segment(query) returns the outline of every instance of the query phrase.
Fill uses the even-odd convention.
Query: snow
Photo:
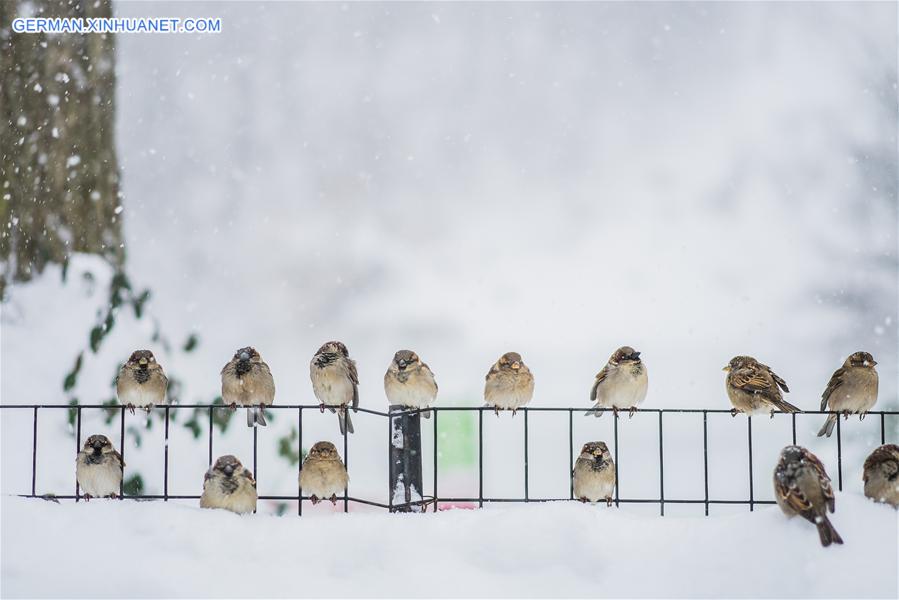
[[[776,506],[716,519],[637,516],[627,511],[571,502],[444,512],[433,514],[327,514],[300,517],[242,516],[175,503],[100,501],[78,504],[7,498],[2,501],[3,596],[119,597],[137,592],[142,596],[351,597],[474,596],[639,597],[897,597],[897,511],[854,494],[839,494],[834,522],[847,544],[822,549],[813,525],[799,519],[788,520]]]

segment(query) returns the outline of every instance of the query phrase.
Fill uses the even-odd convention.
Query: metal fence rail
[[[388,449],[392,443],[393,423],[401,418],[431,411],[433,436],[433,471],[432,494],[414,502],[393,503],[395,479],[391,474],[387,503],[350,496],[347,488],[343,496],[343,509],[346,513],[350,502],[396,511],[413,509],[437,511],[441,503],[477,503],[480,508],[486,503],[519,503],[569,501],[574,500],[573,483],[570,478],[569,497],[534,498],[530,496],[528,455],[529,449],[529,413],[568,413],[569,472],[573,471],[575,457],[574,436],[574,413],[584,414],[588,409],[568,407],[525,407],[518,410],[523,413],[524,443],[524,488],[522,497],[498,498],[484,496],[484,412],[494,412],[493,407],[434,407],[427,409],[401,409],[392,406],[389,412],[360,408],[358,412],[384,417],[387,423]],[[756,500],[753,487],[752,417],[742,417],[746,422],[748,457],[749,498],[744,500],[709,498],[708,440],[708,415],[713,414],[731,414],[730,409],[642,408],[635,412],[657,414],[659,483],[658,498],[623,498],[619,496],[620,478],[618,417],[613,416],[614,457],[618,479],[615,488],[614,504],[658,504],[660,514],[665,515],[665,504],[704,504],[704,514],[709,515],[709,505],[747,505],[751,512],[756,505],[774,504],[774,500]],[[478,412],[478,497],[442,497],[438,495],[438,424],[440,412]],[[664,467],[664,418],[665,414],[702,414],[704,497],[700,499],[672,498],[665,496]],[[1,411],[32,411],[31,493],[20,493],[20,497],[35,498],[74,499],[77,503],[82,497],[76,481],[73,495],[37,494],[38,415],[40,410],[75,410],[75,432],[76,452],[82,449],[82,411],[87,410],[120,411],[119,452],[125,457],[125,406],[87,405],[16,404],[0,406]],[[201,495],[174,495],[168,493],[170,408],[208,409],[208,464],[213,464],[214,410],[230,410],[229,406],[204,404],[178,404],[154,407],[164,413],[164,461],[162,494],[124,495],[124,482],[120,488],[119,499],[142,500],[174,500],[199,499]],[[297,412],[298,447],[302,456],[303,440],[303,413],[309,411],[320,412],[320,405],[272,405],[265,410]],[[261,500],[297,501],[298,514],[302,516],[303,502],[312,499],[304,494],[298,484],[296,495],[258,495]],[[791,421],[792,443],[796,443],[796,415],[822,415],[837,414],[831,411],[803,411],[799,413],[773,413],[776,418],[789,417]],[[842,430],[838,418],[835,439],[837,450],[837,487],[842,491]],[[899,411],[870,411],[867,417],[880,419],[880,444],[886,443],[886,416],[899,416]],[[258,445],[258,428],[253,427],[253,472],[259,482]],[[349,450],[346,432],[343,436],[343,460],[350,471]],[[415,449],[420,461],[421,447]],[[612,409],[599,409],[612,414]]]

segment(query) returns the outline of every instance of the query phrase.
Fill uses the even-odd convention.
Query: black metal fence
[[[489,407],[434,407],[427,409],[407,410],[392,406],[389,412],[360,408],[358,412],[384,417],[387,424],[388,444],[387,458],[390,462],[387,503],[350,496],[346,489],[342,499],[344,513],[352,502],[394,511],[423,510],[438,511],[440,503],[476,503],[480,508],[486,503],[519,503],[565,501],[574,500],[572,480],[568,497],[531,497],[529,491],[529,414],[568,413],[569,474],[573,468],[577,450],[574,446],[574,415],[587,412],[584,408],[558,407],[521,407],[524,435],[524,488],[522,497],[484,497],[484,413],[492,413],[494,409]],[[709,415],[731,414],[730,410],[702,409],[664,409],[642,408],[636,412],[657,414],[659,486],[657,498],[623,498],[619,496],[621,473],[619,458],[619,418],[609,409],[603,409],[613,421],[613,452],[618,478],[615,489],[614,504],[657,504],[661,515],[665,514],[665,504],[685,504],[704,505],[704,514],[709,515],[709,505],[747,505],[750,511],[757,505],[774,504],[771,500],[756,499],[753,487],[753,417],[737,416],[746,421],[746,440],[748,448],[747,474],[749,483],[749,497],[745,499],[717,499],[709,497],[709,452],[708,447]],[[441,497],[438,490],[439,414],[454,411],[476,412],[478,424],[478,497]],[[702,414],[704,497],[691,499],[665,497],[664,417],[668,414]],[[36,486],[38,469],[37,452],[39,442],[38,415],[41,410],[75,410],[75,452],[82,450],[82,414],[83,410],[120,411],[119,450],[125,459],[125,407],[102,405],[0,405],[3,411],[32,411],[31,493],[19,493],[19,497],[81,500],[82,496],[76,483],[73,495],[37,494]],[[126,495],[121,488],[119,498],[138,500],[169,500],[200,499],[199,495],[169,495],[169,436],[170,410],[174,408],[208,409],[208,461],[211,466],[214,459],[213,448],[214,410],[231,410],[226,405],[180,404],[157,407],[153,410],[164,412],[164,445],[163,494]],[[413,483],[422,495],[421,466],[422,451],[418,431],[421,423],[419,413],[430,411],[433,434],[431,495],[397,504],[393,499],[399,473],[405,468],[406,483]],[[265,410],[296,411],[298,437],[297,444],[302,456],[304,412],[320,412],[320,405],[273,405]],[[843,487],[842,442],[841,419],[837,419],[834,440],[837,452],[837,486],[840,491]],[[296,495],[259,495],[260,500],[296,501],[299,516],[303,511],[303,502],[310,500],[298,485]],[[800,413],[774,413],[774,417],[791,419],[792,438],[783,443],[796,443],[796,416],[834,414],[829,411],[804,411]],[[867,417],[880,419],[880,445],[887,442],[886,416],[899,416],[899,411],[870,411]],[[414,421],[415,427],[411,436],[405,436],[401,452],[412,455],[398,457],[394,437],[394,427],[406,428]],[[258,446],[258,428],[253,427],[253,473],[259,483]],[[344,433],[342,458],[352,474],[347,437]],[[408,481],[409,472],[420,481]]]

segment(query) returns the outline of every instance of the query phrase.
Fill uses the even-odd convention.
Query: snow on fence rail
[[[358,412],[384,417],[387,422],[389,470],[388,503],[350,496],[346,488],[343,497],[343,509],[346,513],[350,502],[382,508],[394,512],[437,510],[440,503],[476,502],[480,508],[486,503],[516,503],[565,501],[574,500],[573,481],[570,477],[569,497],[534,498],[529,496],[528,454],[529,413],[568,413],[569,472],[573,471],[575,457],[573,415],[587,412],[584,408],[562,407],[525,407],[517,409],[523,413],[524,443],[524,495],[520,497],[492,498],[484,496],[483,424],[484,412],[494,412],[494,407],[433,407],[425,409],[411,409],[392,405],[388,413],[359,407]],[[614,504],[657,504],[663,517],[666,504],[704,504],[706,517],[712,504],[748,505],[750,512],[757,505],[775,504],[773,500],[755,500],[753,485],[752,417],[746,417],[748,456],[749,499],[714,499],[709,497],[708,442],[708,414],[732,414],[725,409],[641,408],[635,412],[657,414],[659,485],[658,498],[621,498],[616,480]],[[478,497],[439,497],[438,492],[438,444],[437,425],[440,412],[465,411],[478,413]],[[665,414],[702,414],[704,498],[698,499],[665,498],[664,479],[664,418]],[[125,406],[18,404],[0,406],[1,410],[32,410],[32,472],[30,493],[16,494],[26,498],[82,499],[77,483],[74,495],[36,494],[38,433],[38,410],[70,410],[76,412],[75,425],[76,450],[81,451],[82,410],[120,411],[120,433],[119,448],[124,460],[125,448]],[[231,410],[226,404],[173,404],[153,408],[164,412],[164,447],[163,494],[124,494],[124,482],[120,488],[119,499],[146,500],[170,500],[199,499],[200,495],[172,495],[168,493],[169,449],[169,413],[171,408],[207,409],[209,414],[208,463],[213,464],[213,419],[215,410]],[[431,412],[433,432],[433,471],[432,494],[404,502],[394,502],[394,496],[399,484],[422,491],[421,466],[420,413]],[[303,411],[321,411],[318,404],[306,405],[271,405],[264,410],[297,411],[298,448],[303,448]],[[302,516],[303,502],[312,498],[303,495],[298,483],[297,495],[258,495],[261,500],[298,501],[298,514]],[[802,411],[798,413],[775,412],[776,417],[787,416],[791,418],[792,444],[796,443],[796,416],[840,414],[833,411]],[[837,447],[837,483],[839,491],[843,491],[841,426],[838,418],[835,439]],[[886,416],[899,416],[899,411],[868,411],[867,416],[880,416],[880,444],[886,443]],[[613,416],[614,460],[617,468],[619,464],[618,416]],[[257,452],[259,428],[253,427],[253,473],[258,476]],[[343,433],[343,456],[348,472],[350,468],[347,436]],[[397,432],[401,433],[401,443],[395,443]],[[612,413],[613,409],[588,409]]]

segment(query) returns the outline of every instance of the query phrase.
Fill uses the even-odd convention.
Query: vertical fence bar
[[[663,413],[660,409],[659,413],[659,460],[660,482],[660,512],[661,516],[664,516],[664,471],[663,467],[664,463],[663,446]]]
[[[526,503],[529,502],[529,483],[528,452],[528,410],[526,406],[522,409],[524,412],[524,491],[525,495],[524,498]]]
[[[80,452],[81,448],[81,407],[78,405],[76,415],[76,452]],[[77,503],[80,499],[80,486],[77,480],[77,476],[76,477],[75,496],[76,496],[75,500]]]
[[[348,447],[348,433],[345,427],[343,434],[343,454],[345,467],[349,473]],[[348,481],[344,490],[343,505],[344,513],[348,513]],[[347,420],[349,420],[349,416],[347,414]]]
[[[259,485],[259,478],[257,460],[258,434],[258,428],[254,422],[253,431],[253,474],[256,481],[257,489]]]
[[[393,501],[394,494],[393,483],[393,470],[394,468],[392,458],[393,436],[393,416],[391,415],[388,407],[387,427],[388,437],[388,443],[387,445],[388,453],[388,510],[390,513],[394,512]]]
[[[123,465],[123,475],[122,480],[120,483],[120,493],[119,495],[120,499],[124,499],[124,481],[125,447],[125,406],[121,406],[121,413],[120,436],[120,453]]]
[[[709,490],[708,467],[708,449],[707,426],[707,418],[708,414],[706,410],[703,410],[703,448],[704,470],[704,500],[705,504],[704,508],[706,517],[709,513]]]
[[[478,499],[479,497],[479,508],[483,507],[483,408],[478,409],[479,422],[478,426],[479,446],[479,492]]]
[[[569,447],[569,463],[570,499],[574,500],[573,487],[573,477],[574,461],[573,452],[574,448],[573,439],[573,409],[569,409],[568,411]]]
[[[437,426],[438,410],[432,410],[433,421],[433,485],[434,507],[434,513],[438,512],[438,428]]]
[[[838,464],[838,490],[842,492],[842,460],[841,437],[841,433],[840,416],[841,415],[837,414],[837,442]]]
[[[620,495],[619,497],[620,479],[619,454],[618,443],[619,445],[618,426],[618,417],[616,412],[613,416],[614,446],[614,459],[616,467],[615,498],[616,507],[619,507]]]
[[[303,463],[303,444],[302,421],[302,413],[303,409],[301,405],[298,409],[298,420],[297,424],[298,428],[298,488],[297,486],[298,494],[298,516],[302,516],[302,488],[299,482],[299,476],[301,472]]]
[[[749,469],[749,508],[751,512],[754,511],[754,494],[753,471],[752,440],[752,417],[748,414],[747,419],[748,445]]]
[[[209,410],[209,421],[208,454],[208,463],[210,467],[213,462],[213,425],[214,427],[213,418],[213,413],[214,407],[210,405]],[[255,471],[254,474],[255,477]]]
[[[791,412],[792,430],[792,445],[796,445],[797,441],[796,432],[796,414],[794,411],[792,414]]]
[[[881,445],[884,445],[886,443],[885,436],[885,414],[881,413],[880,417],[881,425]]]
[[[32,462],[32,470],[31,493],[32,497],[36,495],[36,466],[38,425],[37,427],[38,419],[38,408],[36,405],[33,409],[33,427]]]
[[[170,418],[169,409],[169,405],[165,405],[165,428],[164,433],[165,437],[164,444],[164,501],[168,501],[168,477],[169,455],[169,416]]]

